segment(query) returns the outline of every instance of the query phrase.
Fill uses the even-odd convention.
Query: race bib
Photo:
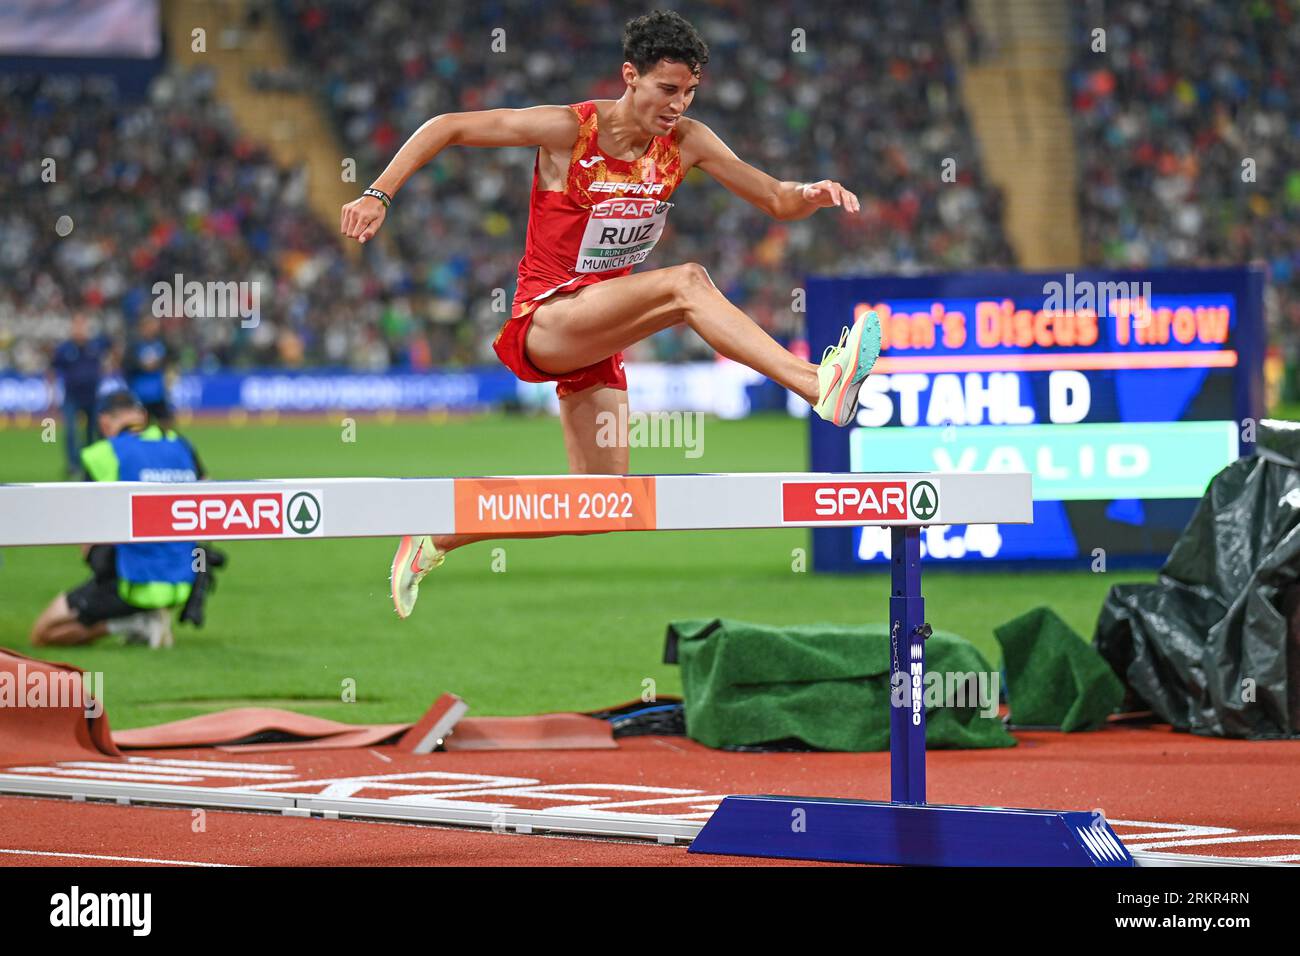
[[[579,248],[575,271],[579,273],[591,273],[611,271],[638,264],[646,259],[662,234],[672,203],[652,198],[615,198],[602,201],[592,207]]]

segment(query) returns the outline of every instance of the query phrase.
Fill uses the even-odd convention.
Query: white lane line
[[[172,767],[185,767],[197,769],[209,768],[215,766],[227,769],[236,769],[256,771],[295,771],[293,765],[285,765],[265,763],[245,763],[220,760],[192,760],[164,758],[129,757],[127,759],[130,763],[149,764]]]
[[[65,858],[110,861],[117,862],[162,864],[180,866],[234,868],[239,865],[190,861],[89,854],[19,849],[0,848],[0,854]]]
[[[168,775],[184,774],[194,779],[215,778],[259,779],[279,780],[292,779],[295,774],[272,772],[257,772],[238,769],[229,769],[218,763],[203,764],[191,761],[180,767],[133,763],[125,765],[119,763],[83,761],[68,761],[57,764],[57,768],[99,770],[131,774],[142,779],[151,778],[161,779]]]
[[[1178,840],[1169,841],[1165,840],[1155,843],[1125,843],[1130,850],[1157,850],[1162,851],[1169,847],[1211,845],[1219,844],[1265,842],[1275,841],[1300,842],[1300,834],[1244,834],[1244,835]]]
[[[145,783],[175,783],[180,784],[201,782],[202,778],[198,776],[186,775],[145,774],[131,772],[125,767],[116,772],[85,769],[69,769],[35,766],[37,767],[16,767],[6,768],[5,773],[20,773],[38,778],[43,777],[76,778],[86,780],[115,780]]]
[[[1127,839],[1155,840],[1179,839],[1217,834],[1230,835],[1239,832],[1234,828],[1199,825],[1109,819],[1105,821],[1113,827],[1142,827],[1165,832],[1155,832],[1123,833],[1120,838]]]
[[[561,813],[589,811],[601,813],[611,809],[619,809],[633,807],[665,806],[671,804],[687,804],[694,808],[702,801],[719,801],[726,795],[704,795],[699,793],[686,796],[623,801],[608,803],[592,803],[582,806],[561,806],[541,809],[543,813],[552,812]],[[663,814],[664,818],[683,819],[681,814]]]

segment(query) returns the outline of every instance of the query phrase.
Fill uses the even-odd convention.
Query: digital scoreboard
[[[1242,268],[1186,271],[971,274],[864,278],[811,278],[807,284],[808,339],[814,353],[838,340],[841,328],[872,308],[882,319],[882,355],[860,394],[856,422],[839,429],[811,415],[811,471],[1031,472],[1033,476],[1033,525],[934,525],[923,531],[922,550],[931,561],[997,563],[1051,562],[1060,565],[1149,565],[1161,562],[1183,529],[1209,481],[1221,468],[1253,449],[1253,423],[1263,415],[1263,271]],[[814,567],[839,572],[889,560],[888,529],[815,529]]]

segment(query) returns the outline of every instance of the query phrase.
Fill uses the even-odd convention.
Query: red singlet
[[[518,283],[511,316],[497,336],[493,347],[503,363],[525,382],[556,381],[560,397],[598,384],[627,389],[621,352],[595,364],[560,375],[546,373],[529,363],[523,346],[534,308],[553,294],[568,294],[592,283],[629,274],[634,266],[646,259],[662,233],[671,203],[666,201],[683,178],[677,128],[653,138],[645,155],[633,162],[607,156],[598,147],[597,110],[593,101],[570,105],[581,123],[571,154],[563,192],[539,189],[538,158],[535,162],[525,253],[518,268]]]

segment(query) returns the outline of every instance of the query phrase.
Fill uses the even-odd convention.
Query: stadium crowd
[[[496,362],[489,345],[504,316],[493,308],[493,290],[512,291],[523,246],[534,149],[448,150],[403,189],[382,235],[356,263],[344,257],[333,223],[316,222],[304,203],[305,185],[297,171],[276,169],[265,152],[244,138],[213,95],[209,74],[170,72],[156,79],[146,102],[120,103],[110,81],[0,78],[0,175],[17,184],[16,201],[0,212],[0,256],[10,280],[0,292],[0,369],[41,370],[77,308],[90,313],[102,331],[121,337],[151,308],[153,283],[173,278],[256,281],[263,287],[261,322],[245,330],[237,320],[162,317],[179,368],[322,364],[377,370]],[[792,292],[808,272],[964,269],[1013,265],[1000,225],[1000,196],[981,182],[975,147],[961,107],[936,11],[878,0],[835,0],[815,6],[783,0],[758,7],[738,2],[680,4],[678,9],[709,38],[712,56],[690,114],[709,124],[745,159],[779,178],[837,178],[863,197],[862,214],[783,223],[769,219],[696,170],[681,190],[655,265],[699,260],[726,294],[778,337],[798,336],[802,318],[791,310]],[[282,0],[274,7],[302,65],[287,76],[261,76],[268,85],[311,81],[336,121],[343,147],[368,183],[413,129],[437,113],[620,96],[620,33],[630,11],[610,2],[585,5],[581,21],[555,18],[545,4],[516,2],[448,6],[411,0]],[[674,360],[710,354],[691,333],[659,335],[629,357]],[[41,180],[43,156],[56,158],[58,183]],[[941,162],[957,159],[957,183],[940,180]],[[61,214],[71,216],[74,231],[62,237],[52,227]],[[504,50],[493,50],[493,30],[504,23]],[[961,3],[947,0],[944,11],[958,17]]]
[[[1300,367],[1300,8],[1286,0],[1215,2],[1180,0],[1129,0],[1106,4],[1104,17],[1093,16],[1085,3],[1074,7],[1075,48],[1080,51],[1072,72],[1072,98],[1079,162],[1079,199],[1086,261],[1093,266],[1146,267],[1262,264],[1270,273],[1272,338],[1283,346],[1288,359]],[[1105,51],[1093,52],[1092,29],[1105,26]]]
[[[56,343],[67,337],[74,312],[88,314],[97,332],[122,342],[154,308],[154,283],[184,279],[259,282],[267,320],[246,329],[238,318],[195,320],[171,310],[159,317],[181,367],[208,369],[244,364],[293,365],[310,350],[314,360],[371,368],[389,366],[388,347],[380,347],[380,322],[392,308],[365,275],[348,268],[332,229],[317,220],[304,205],[305,186],[300,171],[279,169],[262,149],[241,136],[213,96],[210,73],[165,74],[155,79],[146,102],[122,103],[111,78],[0,76],[0,176],[16,186],[0,215],[0,265],[7,279],[0,287],[0,367],[28,373],[43,369]]]
[[[0,175],[15,186],[0,217],[0,371],[46,371],[76,311],[121,343],[153,305],[152,284],[173,278],[254,281],[262,287],[260,323],[163,315],[162,330],[180,370],[330,364],[372,371],[495,363],[490,344],[511,294],[523,245],[534,149],[448,150],[403,189],[381,236],[357,261],[346,257],[334,228],[307,209],[302,172],[278,168],[263,149],[246,139],[214,95],[209,72],[160,74],[143,101],[122,101],[111,78],[0,76]],[[739,155],[779,178],[827,177],[843,181],[863,197],[862,215],[775,223],[696,171],[682,187],[655,265],[699,260],[724,292],[779,338],[799,335],[790,293],[807,272],[909,272],[1013,266],[1000,226],[1000,196],[980,180],[977,151],[962,112],[944,30],[975,34],[959,0],[946,1],[940,14],[915,5],[837,0],[811,8],[797,0],[755,6],[725,1],[684,3],[680,10],[710,39],[711,60],[690,113],[715,129]],[[1105,9],[1106,49],[1094,52],[1092,7],[1076,6],[1071,91],[1079,160],[1078,188],[1085,266],[1132,267],[1262,263],[1270,270],[1272,335],[1300,365],[1300,17],[1284,0],[1237,3],[1125,0]],[[605,1],[586,4],[580,20],[554,18],[545,4],[507,0],[465,7],[406,0],[275,0],[267,5],[297,54],[293,70],[254,78],[268,85],[307,86],[319,95],[365,185],[420,123],[437,113],[620,96],[618,38],[628,11]],[[709,354],[693,334],[673,329],[639,346],[629,357],[674,360]],[[957,184],[943,183],[937,172],[944,158],[959,158]]]

